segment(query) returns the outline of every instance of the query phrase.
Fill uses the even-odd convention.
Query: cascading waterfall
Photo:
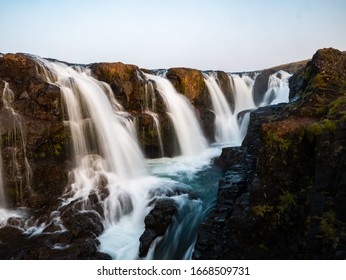
[[[257,107],[255,104],[253,97],[253,92],[254,80],[245,74],[241,76],[234,74],[230,74],[229,78],[231,82],[231,86],[233,86],[233,90],[235,102],[235,108],[234,113],[237,117],[238,125],[239,127],[240,141],[237,145],[241,145],[242,142],[246,135],[249,122],[250,118],[250,110],[256,109]],[[239,118],[239,113],[244,111],[248,111],[244,113],[243,112],[243,116]]]
[[[269,76],[268,84],[268,88],[265,94],[262,102],[260,105],[261,107],[269,105],[273,105],[281,103],[285,103],[289,102],[289,86],[288,88],[289,79],[292,75],[282,70],[279,71]]]
[[[150,209],[149,204],[150,197],[149,191],[155,184],[155,180],[147,176],[146,163],[136,140],[133,136],[134,132],[133,122],[128,121],[128,117],[124,112],[118,111],[119,106],[112,106],[115,102],[113,93],[108,85],[91,77],[88,69],[80,67],[76,68],[70,67],[62,63],[48,61],[40,59],[43,69],[42,71],[48,82],[53,82],[60,87],[68,117],[68,123],[72,137],[75,156],[76,166],[72,173],[73,181],[65,197],[64,205],[78,201],[82,201],[87,206],[90,194],[95,194],[102,203],[104,214],[104,225],[106,230],[105,234],[116,232],[115,236],[119,248],[113,254],[113,258],[134,259],[139,245],[139,236],[144,230],[144,218]],[[101,199],[102,188],[107,188],[109,195],[105,198]],[[126,240],[126,247],[120,240]]]
[[[220,148],[209,148],[192,107],[187,99],[176,91],[171,83],[164,77],[147,74],[139,75],[145,78],[145,102],[141,112],[152,116],[158,135],[158,140],[163,154],[159,120],[156,107],[155,90],[162,96],[175,129],[181,151],[182,157],[145,160],[137,141],[136,131],[132,118],[117,101],[109,85],[92,77],[89,69],[81,66],[69,66],[60,62],[53,62],[39,58],[35,58],[39,65],[37,70],[47,82],[52,83],[60,87],[63,104],[67,117],[65,122],[71,133],[74,167],[70,172],[70,182],[62,198],[63,202],[51,216],[61,229],[65,229],[59,216],[65,207],[82,204],[81,212],[94,211],[90,206],[95,200],[95,195],[104,213],[99,217],[103,222],[105,230],[99,237],[101,251],[109,254],[116,259],[138,259],[139,239],[144,230],[144,218],[154,206],[156,200],[163,197],[173,199],[176,203],[178,211],[165,235],[154,240],[146,258],[161,259],[190,259],[199,225],[214,203],[217,190],[217,182],[221,175],[219,170],[210,164],[212,158],[220,154]],[[217,144],[240,145],[246,133],[250,113],[243,112],[256,108],[252,96],[253,80],[245,75],[229,75],[233,90],[236,109],[232,112],[214,74],[210,73],[203,75],[212,100],[215,115],[216,137]],[[20,116],[11,108],[13,94],[6,81],[3,96],[4,108],[13,121],[12,142],[20,140],[21,149],[25,148],[25,139]],[[284,98],[288,78],[285,73],[280,73],[271,79],[268,86],[268,99],[271,104]],[[0,152],[0,208],[7,207],[2,175],[2,158]],[[29,164],[22,184],[30,182]],[[4,219],[0,210],[0,226]],[[44,226],[37,230],[37,235],[43,231]]]
[[[254,83],[252,79],[245,75],[241,76],[235,74],[229,75],[230,82],[233,86],[232,90],[234,95],[235,103],[235,110],[232,112],[223,92],[218,84],[216,74],[212,72],[209,74],[204,74],[206,84],[211,97],[213,108],[215,115],[215,128],[216,130],[215,135],[216,143],[219,144],[231,146],[240,146],[246,134],[247,127],[249,120],[249,113],[245,113],[243,117],[239,118],[238,114],[242,111],[248,110],[256,108],[252,95],[252,90]]]
[[[240,76],[236,74],[229,75],[229,77],[232,80],[231,85],[234,85],[233,92],[234,92],[235,102],[235,114],[237,114],[242,111],[248,110],[256,108],[256,106],[254,102],[253,97],[252,91],[253,91],[254,82],[251,78],[244,74],[240,77]]]
[[[239,145],[241,135],[235,114],[233,114],[225,96],[217,82],[216,73],[212,73],[208,75],[204,73],[205,82],[207,86],[209,93],[211,97],[213,108],[215,115],[215,137],[216,143],[221,144],[226,144],[232,146]]]
[[[182,95],[178,93],[168,79],[162,77],[149,74],[144,74],[148,80],[151,80],[155,82],[157,89],[164,99],[167,109],[167,111],[173,123],[178,140],[182,156],[194,156],[203,152],[207,147],[207,142],[203,134],[192,107],[187,99]]]

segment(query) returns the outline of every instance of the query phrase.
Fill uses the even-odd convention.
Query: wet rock
[[[141,235],[140,240],[139,257],[145,257],[147,254],[151,244],[157,236],[163,236],[166,232],[171,223],[173,218],[177,211],[177,206],[174,200],[170,199],[158,199],[155,204],[154,208],[150,212],[145,218],[145,232]]]
[[[78,212],[74,213],[73,211],[66,211],[61,218],[66,228],[70,231],[74,238],[85,237],[95,237],[99,235],[104,229],[101,216],[95,211],[88,211]]]
[[[67,176],[69,167],[70,153],[69,147],[71,141],[68,129],[64,126],[60,91],[59,87],[47,83],[37,71],[38,65],[33,57],[22,54],[6,54],[0,58],[0,94],[2,98],[6,80],[8,84],[8,90],[14,94],[9,103],[11,110],[0,106],[0,129],[4,168],[3,172],[6,189],[10,206],[26,206],[38,208],[49,207],[50,201],[60,196],[67,182]],[[19,191],[18,185],[22,186]],[[16,114],[11,113],[12,109]]]

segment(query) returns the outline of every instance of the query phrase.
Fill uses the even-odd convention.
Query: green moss
[[[327,243],[331,244],[334,249],[336,248],[339,242],[339,238],[336,232],[336,225],[337,221],[335,212],[331,210],[328,211],[323,213],[320,220],[320,229],[324,239]]]
[[[328,112],[328,116],[332,116],[336,114],[337,113],[346,114],[345,105],[346,107],[346,100],[345,96],[334,101],[329,105]]]
[[[69,130],[65,128],[60,128],[54,131],[52,131],[53,135],[43,140],[39,146],[37,148],[34,154],[35,159],[36,158],[41,158],[41,159],[49,157],[61,157],[65,155],[65,148],[69,145],[71,141],[70,137]]]
[[[333,121],[328,119],[324,119],[323,121],[318,123],[314,123],[306,128],[305,130],[309,139],[311,140],[315,137],[320,135],[325,131],[329,132],[330,133],[334,133],[336,130],[336,123]]]
[[[259,205],[255,205],[251,208],[253,213],[258,216],[263,217],[267,214],[273,211],[273,206],[266,204],[261,204]]]
[[[326,77],[325,77],[321,74],[320,73],[318,74],[312,79],[311,79],[310,83],[310,87],[315,88],[321,89],[325,89],[327,86],[328,85],[326,81]]]
[[[282,151],[288,151],[289,147],[291,143],[289,139],[285,139],[279,136],[278,135],[275,131],[271,129],[272,130],[268,130],[265,136],[265,140],[267,144],[268,144],[273,148],[277,146]]]
[[[280,214],[284,213],[289,206],[291,205],[295,205],[296,203],[296,199],[295,195],[287,191],[284,191],[279,197],[279,203],[277,207]]]
[[[312,71],[312,69],[311,65],[308,65],[305,70],[303,76],[304,74],[304,80],[308,81],[310,79]]]
[[[316,136],[321,135],[323,131],[323,126],[319,123],[315,123],[311,125],[306,129],[308,135],[311,136],[309,135]]]
[[[63,150],[60,144],[56,144],[53,146],[54,152],[54,154],[57,156],[61,156],[62,150]]]

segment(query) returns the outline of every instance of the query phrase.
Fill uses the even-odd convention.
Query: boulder
[[[171,223],[173,218],[177,211],[177,206],[174,200],[166,198],[168,199],[158,199],[156,202],[154,208],[150,212],[145,218],[145,232],[141,235],[140,240],[139,257],[145,257],[147,254],[151,244],[158,236],[162,236],[165,234]]]

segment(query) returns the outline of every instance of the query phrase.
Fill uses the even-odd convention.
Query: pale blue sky
[[[346,0],[340,0],[205,0],[144,0],[83,0],[0,0],[0,53],[25,52],[77,63],[88,63],[106,61],[120,61],[134,64],[144,68],[167,68],[177,66],[183,66],[205,70],[209,69],[231,71],[255,70],[311,57],[318,48],[331,47],[346,50]]]

